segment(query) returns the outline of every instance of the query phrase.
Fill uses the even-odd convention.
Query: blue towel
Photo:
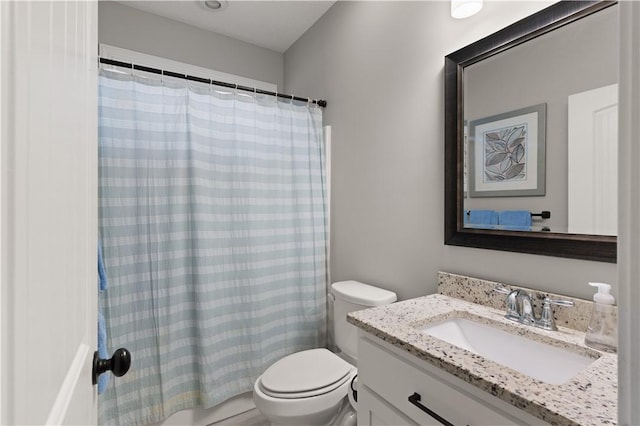
[[[98,354],[100,358],[105,359],[110,358],[107,348],[107,338],[106,323],[99,304],[98,315],[97,337],[98,343]],[[98,257],[97,267],[98,271],[98,289],[100,293],[107,289],[107,279],[102,252],[101,243],[99,240],[97,253]],[[105,390],[110,379],[111,373],[103,373],[98,378],[98,394],[102,394]]]
[[[502,228],[506,229],[521,230],[529,230],[532,224],[531,215],[530,211],[524,210],[507,210],[505,211],[501,211],[498,213],[499,217],[499,224]]]
[[[104,317],[100,311],[98,314],[98,354],[100,358],[105,359],[110,359],[106,346],[107,341],[106,325]],[[108,384],[111,374],[107,372],[102,374],[98,378],[98,394],[102,394],[105,390]]]
[[[107,286],[107,277],[105,269],[102,251],[101,243],[102,242],[98,241],[98,276],[99,280],[98,285],[100,291],[106,290]]]
[[[498,217],[498,213],[493,210],[469,210],[465,216],[465,223],[472,225],[497,225],[499,222]]]

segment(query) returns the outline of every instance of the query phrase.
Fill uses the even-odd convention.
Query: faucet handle
[[[503,286],[497,283],[493,290],[496,292],[507,295],[511,293],[512,291]]]
[[[556,305],[560,306],[571,307],[575,306],[575,303],[573,301],[560,299],[552,299],[548,297],[545,297],[544,302],[543,300],[544,305]]]
[[[542,313],[540,319],[536,323],[537,326],[544,329],[553,331],[557,330],[557,325],[556,327],[551,305],[555,305],[568,307],[572,307],[576,304],[573,301],[557,299],[552,299],[546,296],[543,303]]]

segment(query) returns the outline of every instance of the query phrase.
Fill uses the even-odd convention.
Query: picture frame
[[[546,157],[546,105],[545,103],[471,121],[469,125],[469,148],[468,193],[470,197],[544,196],[546,192]]]

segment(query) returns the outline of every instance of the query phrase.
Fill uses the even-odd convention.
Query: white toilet
[[[287,425],[355,425],[355,408],[350,389],[352,381],[358,373],[353,363],[357,360],[357,329],[346,321],[347,313],[369,307],[384,305],[395,302],[397,298],[395,293],[355,281],[343,281],[335,283],[331,286],[331,293],[334,300],[333,319],[336,345],[341,349],[341,353],[335,354],[325,349],[313,349],[291,354],[279,360],[270,367],[259,377],[254,385],[254,402],[258,410],[274,424]]]

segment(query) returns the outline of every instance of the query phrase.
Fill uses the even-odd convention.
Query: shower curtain
[[[165,77],[161,81],[102,69],[99,80],[99,224],[109,285],[99,301],[107,323],[109,352],[124,346],[133,354],[129,374],[111,381],[105,393],[99,396],[100,424],[139,425],[160,421],[175,412],[196,406],[211,407],[251,389],[255,380],[273,361],[297,351],[326,345],[325,308],[327,219],[322,114],[320,108],[258,95]]]

